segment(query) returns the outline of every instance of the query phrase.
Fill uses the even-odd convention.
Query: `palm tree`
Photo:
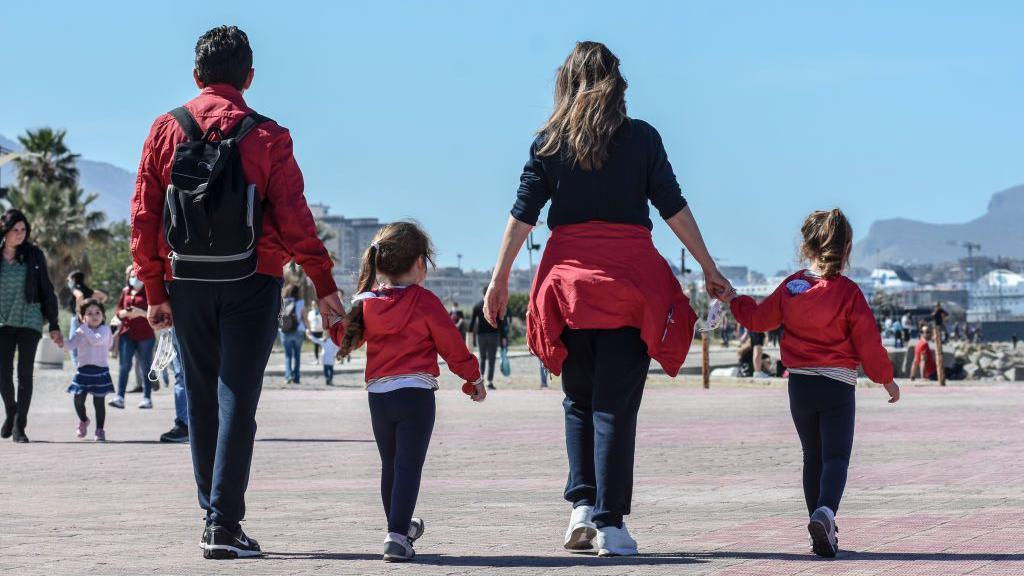
[[[302,297],[307,300],[311,300],[315,298],[315,294],[309,284],[308,278],[300,266],[293,260],[284,266],[284,283],[298,285],[302,293]],[[336,232],[328,225],[318,218],[315,222],[316,233],[321,242],[325,244],[336,237]],[[335,253],[328,251],[331,260],[336,263],[339,259]]]
[[[7,198],[8,203],[24,212],[32,224],[31,240],[47,253],[50,277],[58,282],[81,262],[88,240],[103,242],[109,237],[109,232],[102,227],[106,216],[102,212],[89,210],[89,206],[96,198],[97,194],[89,194],[83,198],[83,191],[76,187],[64,187],[58,184],[30,181],[25,185],[12,189]]]
[[[44,127],[34,130],[27,130],[25,135],[17,138],[26,151],[33,154],[15,160],[18,172],[18,185],[24,189],[28,183],[35,181],[70,188],[76,187],[79,173],[75,163],[80,155],[71,153],[64,141],[66,131]]]

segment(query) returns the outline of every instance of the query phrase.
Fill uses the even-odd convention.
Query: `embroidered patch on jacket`
[[[801,294],[807,291],[811,288],[811,284],[807,281],[803,279],[795,279],[786,283],[787,291],[792,295],[796,295]]]

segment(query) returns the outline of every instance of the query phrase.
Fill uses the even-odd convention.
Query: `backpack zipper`
[[[232,255],[220,256],[188,255],[183,255],[172,251],[168,257],[173,260],[179,260],[189,262],[205,262],[209,263],[228,262],[243,260],[251,256],[255,249],[250,249],[242,253]]]

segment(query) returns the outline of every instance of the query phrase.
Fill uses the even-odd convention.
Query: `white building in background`
[[[466,271],[456,267],[442,267],[428,273],[424,286],[435,294],[447,305],[454,301],[458,303],[461,308],[470,308],[483,298],[483,291],[490,282],[490,272]]]
[[[991,271],[976,282],[969,294],[968,322],[1012,320],[1024,318],[1024,275],[1008,270],[1000,269]]]
[[[877,268],[872,271],[870,277],[872,286],[875,291],[881,290],[890,293],[901,292],[914,289],[918,287],[918,283],[908,274],[906,270],[900,267],[894,267],[892,268]]]
[[[325,243],[325,247],[336,259],[332,275],[339,287],[348,295],[354,294],[362,255],[377,233],[386,224],[375,218],[349,218],[329,213],[329,206],[322,204],[311,204],[310,209],[315,219],[329,227],[335,235]]]
[[[761,282],[739,285],[733,285],[738,294],[751,296],[756,299],[761,299],[770,295],[775,291],[786,277],[770,277]],[[700,287],[703,291],[703,281]]]

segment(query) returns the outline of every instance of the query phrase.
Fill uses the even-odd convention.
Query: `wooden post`
[[[946,384],[944,362],[943,358],[942,337],[942,325],[934,322],[933,327],[935,344],[936,366],[938,379],[940,386],[945,386]]]
[[[710,335],[713,332],[701,332],[702,344],[702,370],[703,388],[708,389],[710,386],[710,372],[709,353]]]

